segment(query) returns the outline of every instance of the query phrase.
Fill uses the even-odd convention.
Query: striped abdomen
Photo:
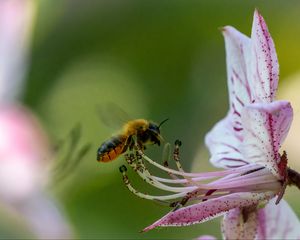
[[[97,161],[103,162],[107,162],[111,161],[115,159],[121,154],[127,150],[127,146],[125,146],[127,138],[128,137],[126,137],[122,135],[118,135],[109,139],[102,144],[99,148],[97,154]]]

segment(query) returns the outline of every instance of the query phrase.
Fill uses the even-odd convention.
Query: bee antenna
[[[164,120],[159,124],[158,128],[160,128],[162,125],[163,124],[170,119],[168,118]]]

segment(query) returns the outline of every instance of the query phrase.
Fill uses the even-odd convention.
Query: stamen
[[[143,151],[140,150],[136,144],[136,148],[138,152],[142,157],[145,160],[151,164],[164,171],[170,173],[177,175],[189,177],[193,178],[194,177],[202,177],[202,180],[228,175],[228,174],[233,173],[239,172],[240,173],[242,168],[254,168],[258,166],[256,165],[250,165],[250,164],[237,168],[227,170],[223,171],[212,172],[206,173],[189,173],[177,171],[163,166],[154,161],[144,154]]]
[[[135,153],[127,154],[125,156],[126,161],[132,168],[144,181],[158,189],[174,193],[156,196],[143,193],[136,190],[131,184],[126,173],[127,169],[124,165],[120,169],[125,185],[132,193],[141,198],[160,202],[174,207],[173,211],[175,211],[189,202],[193,200],[199,200],[206,201],[206,200],[225,196],[232,193],[241,192],[258,192],[273,191],[277,193],[280,188],[281,184],[278,180],[268,169],[256,164],[249,164],[236,168],[220,171],[204,173],[188,173],[183,170],[180,160],[179,151],[181,144],[180,140],[176,140],[173,155],[177,170],[169,168],[168,162],[170,158],[170,143],[165,144],[163,155],[163,162],[164,166],[154,161],[145,154],[135,139],[133,140]],[[167,173],[171,178],[159,177],[151,174],[144,161],[145,161]],[[203,184],[202,180],[214,180]],[[171,186],[167,184],[177,184]]]
[[[164,167],[169,167],[168,160],[169,162],[170,156],[170,151],[171,153],[170,147],[170,143],[166,143],[164,146],[163,153],[163,163]],[[169,172],[166,173],[173,179],[177,179],[179,178],[175,175]]]
[[[183,174],[185,171],[183,169],[182,165],[180,161],[179,149],[182,144],[183,143],[179,140],[176,140],[175,142],[175,146],[173,154],[173,158],[176,164],[178,171],[182,172]],[[188,186],[189,186],[193,184],[195,185],[196,184],[197,186],[197,183],[194,183],[190,177],[184,177],[187,181],[188,182],[184,184]]]
[[[236,175],[235,177],[231,178],[226,178],[228,179],[222,178],[220,180],[213,182],[215,183],[220,181],[223,183],[230,183],[234,182],[245,181],[247,178],[247,182],[250,179],[256,179],[260,176],[264,176],[264,177],[268,176],[275,180],[276,180],[273,176],[269,171],[268,169],[262,168],[258,168],[260,169],[250,170],[252,171],[247,171],[247,174]]]
[[[210,179],[224,176],[224,177],[216,181],[215,182],[216,184],[219,180],[222,181],[226,179],[232,179],[238,176],[241,176],[241,173],[245,173],[244,172],[249,170],[250,171],[254,169],[257,169],[258,166],[256,165],[250,165],[250,164],[239,168],[239,171],[232,171],[233,169],[216,172],[210,172],[205,174],[211,174],[211,176],[203,176],[192,178],[191,179],[192,182],[194,183],[200,181],[206,180],[210,180]],[[180,184],[187,183],[189,182],[185,179],[179,179],[175,180],[158,177],[154,176],[155,179],[161,182],[167,183]]]
[[[241,182],[241,180],[229,182],[230,183],[219,183],[215,184],[214,182],[207,184],[206,186],[211,189],[214,188],[220,189],[227,188],[242,187],[246,187],[248,186],[261,184],[268,183],[277,182],[277,179],[273,176],[262,176],[260,177],[247,179],[246,181]]]
[[[179,171],[181,172],[185,172],[184,171],[180,162],[179,152],[179,148],[182,144],[183,143],[179,140],[176,140],[175,142],[175,146],[173,154],[173,158]]]
[[[123,176],[123,181],[125,185],[128,189],[130,191],[137,196],[144,199],[151,200],[155,200],[162,201],[171,200],[183,197],[188,193],[186,192],[182,192],[180,193],[167,195],[157,196],[145,194],[138,191],[132,186],[127,175],[126,176],[127,169],[123,164],[119,169]]]
[[[148,170],[141,160],[142,159],[134,159],[134,155],[132,154],[130,155],[125,155],[125,158],[130,166],[134,169],[133,170],[137,172],[141,178],[149,184],[159,189],[161,189],[167,191],[174,192],[191,191],[197,188],[196,186],[190,187],[172,187],[161,183],[155,179],[153,177]]]
[[[250,170],[248,171],[241,175],[246,175],[250,174],[254,172],[256,172],[265,168],[266,167],[261,167],[256,169]]]
[[[224,193],[218,193],[210,195],[201,196],[194,199],[190,199],[193,200],[200,200],[205,201],[211,199],[220,197],[225,196],[232,193],[233,192],[228,192]]]
[[[207,192],[205,195],[205,197],[211,196],[212,194],[218,190],[219,189],[212,189],[208,191]],[[209,198],[205,198],[205,199],[202,200],[205,201]]]
[[[199,199],[197,198],[207,197],[207,192],[212,191],[211,189],[207,191],[200,188],[199,188],[195,190],[186,194],[186,195],[182,200],[177,202],[174,206],[175,206],[173,210],[174,211],[175,211],[180,208],[184,206],[187,202],[193,199]],[[214,192],[218,189],[213,189],[213,193]],[[202,199],[203,201],[205,200],[203,199]],[[201,196],[202,195],[204,196]]]

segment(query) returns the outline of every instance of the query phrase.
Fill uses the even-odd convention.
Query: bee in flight
[[[109,162],[115,159],[128,150],[132,150],[136,143],[141,150],[145,150],[145,145],[150,144],[157,144],[159,147],[162,140],[160,133],[160,126],[169,119],[166,119],[159,124],[154,123],[144,119],[136,119],[127,122],[123,126],[121,134],[114,136],[102,143],[102,145],[98,148],[97,157],[97,161],[102,162]]]

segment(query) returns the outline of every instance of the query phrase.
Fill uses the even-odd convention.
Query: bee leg
[[[124,152],[129,148],[131,151],[132,149],[132,144],[133,140],[131,136],[130,136],[126,139],[123,149],[122,153],[123,152]]]
[[[128,146],[130,151],[132,151],[135,145],[135,141],[133,137],[131,135],[128,139]]]
[[[137,141],[138,148],[143,151],[145,150],[145,147],[141,141]]]

